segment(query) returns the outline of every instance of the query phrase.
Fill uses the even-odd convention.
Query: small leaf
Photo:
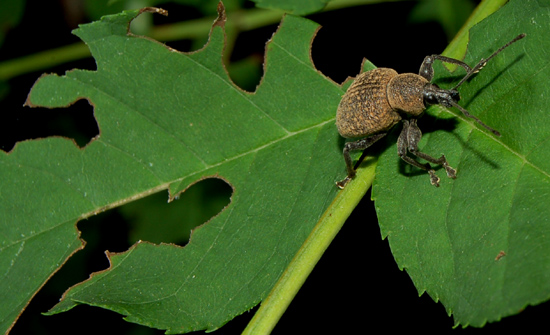
[[[457,180],[448,180],[443,169],[436,170],[441,178],[441,188],[431,186],[427,174],[407,166],[397,158],[395,145],[388,149],[380,158],[373,192],[383,236],[388,238],[399,267],[407,270],[420,293],[427,291],[431,297],[442,302],[457,324],[479,326],[519,312],[529,304],[538,304],[550,297],[550,268],[548,258],[550,247],[547,237],[550,233],[550,210],[548,206],[550,190],[550,128],[544,120],[550,108],[548,94],[549,59],[546,54],[549,47],[549,8],[535,1],[510,1],[508,5],[472,29],[466,63],[475,64],[520,33],[526,33],[527,37],[511,46],[489,62],[485,68],[461,87],[462,105],[489,125],[502,132],[502,137],[496,137],[453,109],[431,108],[428,115],[419,121],[421,127],[428,132],[421,143],[421,151],[437,157],[444,152],[451,166],[457,168]],[[442,66],[435,70],[440,77],[449,77]],[[441,83],[442,87],[453,86],[448,83]],[[453,76],[462,74],[458,69]]]
[[[319,11],[323,9],[327,4],[331,0],[312,0],[304,1],[282,0],[253,0],[258,7],[271,9],[276,10],[280,10],[296,15],[302,15],[302,16],[314,13]]]

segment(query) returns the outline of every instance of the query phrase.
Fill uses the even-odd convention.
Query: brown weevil
[[[446,107],[454,107],[458,109],[466,116],[473,119],[494,134],[500,136],[499,132],[486,125],[458,104],[460,97],[457,88],[473,75],[480,71],[487,63],[491,59],[513,43],[525,37],[525,34],[521,34],[497,50],[486,59],[482,59],[479,63],[472,68],[462,61],[440,55],[433,55],[425,57],[418,75],[412,73],[398,74],[395,70],[387,68],[378,68],[360,74],[346,92],[338,107],[336,118],[337,130],[343,138],[363,138],[356,141],[346,143],[343,150],[343,154],[348,174],[346,178],[336,183],[342,190],[355,175],[355,171],[349,151],[364,150],[386,135],[388,131],[400,121],[403,121],[403,128],[398,138],[397,144],[399,157],[409,164],[429,172],[431,184],[439,187],[439,178],[429,163],[440,165],[444,168],[449,178],[456,178],[456,170],[449,165],[444,155],[439,158],[435,158],[419,151],[418,147],[422,134],[417,124],[417,120],[428,106],[437,104]],[[466,70],[466,74],[452,89],[442,89],[435,84],[431,83],[434,73],[433,64],[436,60],[460,66]],[[423,164],[408,156],[407,152],[428,162]]]

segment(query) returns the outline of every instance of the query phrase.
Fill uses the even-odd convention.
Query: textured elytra
[[[398,75],[395,70],[387,68],[378,68],[361,74],[357,77],[352,85],[348,89],[339,104],[336,117],[336,123],[339,133],[346,138],[354,138],[363,137],[388,130],[400,121],[401,117],[390,105],[387,96],[387,86],[391,79]]]

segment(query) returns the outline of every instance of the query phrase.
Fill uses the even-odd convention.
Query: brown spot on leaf
[[[501,250],[495,258],[495,261],[499,261],[502,257],[506,256],[506,253],[505,252]]]

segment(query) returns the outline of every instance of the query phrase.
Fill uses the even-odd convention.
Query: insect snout
[[[453,103],[452,102],[456,103],[460,100],[460,96],[459,92],[455,89],[446,90],[440,88],[434,84],[427,84],[424,89],[423,93],[424,103],[426,106],[439,104],[448,107],[452,107]]]

